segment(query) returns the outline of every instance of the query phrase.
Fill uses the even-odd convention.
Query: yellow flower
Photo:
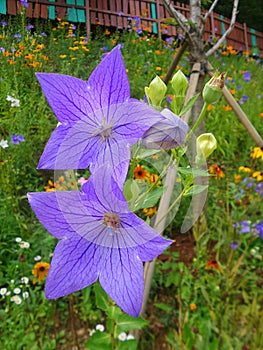
[[[48,274],[48,272],[50,268],[50,264],[45,262],[39,262],[35,264],[33,270],[32,269],[32,274],[35,276],[33,280],[33,284],[38,283],[36,282],[40,283],[43,281]]]
[[[250,173],[251,171],[251,169],[247,167],[244,166],[240,166],[238,170],[239,172],[243,172]]]
[[[66,58],[68,56],[64,54],[65,55],[62,55],[58,56],[62,59]]]
[[[151,174],[148,179],[149,183],[151,184],[155,184],[156,186],[160,186],[161,184],[161,180],[160,180],[158,175],[156,174]]]
[[[69,50],[75,51],[79,49],[79,47],[77,46],[73,47],[69,47]]]
[[[252,176],[253,177],[257,179],[257,181],[262,181],[263,179],[262,173],[258,171],[257,171],[253,173]]]
[[[154,207],[148,208],[144,208],[143,211],[144,215],[148,217],[154,216],[153,215],[156,213],[157,209],[155,205]]]
[[[254,159],[259,158],[261,158],[263,161],[263,150],[259,147],[254,147],[252,153],[251,151],[250,157]]]
[[[162,69],[162,68],[158,66],[154,69],[156,69],[156,71],[161,71]]]
[[[85,51],[88,52],[90,51],[88,48],[83,45],[81,48]]]

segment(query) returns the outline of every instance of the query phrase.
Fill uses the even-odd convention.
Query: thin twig
[[[212,4],[211,6],[205,15],[203,16],[202,21],[203,24],[201,28],[201,34],[203,34],[205,29],[205,25],[208,19],[211,15],[211,14],[213,11],[219,0],[215,0]]]
[[[168,84],[169,80],[170,80],[172,75],[176,68],[182,56],[188,45],[186,41],[184,41],[184,42],[179,48],[176,55],[173,60],[164,79],[163,80],[165,84]]]
[[[207,51],[205,55],[208,57],[217,51],[220,46],[233,29],[236,21],[236,17],[238,13],[238,6],[239,0],[234,0],[233,8],[232,12],[232,16],[231,21],[229,27],[226,31],[212,48]]]

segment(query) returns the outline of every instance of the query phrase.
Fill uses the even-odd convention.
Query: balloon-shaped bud
[[[164,117],[164,119],[160,121],[155,124],[143,135],[142,140],[143,145],[148,148],[153,149],[159,149],[166,150],[174,148],[184,143],[189,126],[183,120],[173,113],[168,109],[164,109],[161,113]]]
[[[175,96],[185,96],[188,86],[188,81],[186,77],[182,71],[180,70],[178,70],[173,76],[172,80],[171,78],[171,83],[173,91]]]
[[[166,85],[159,76],[156,76],[151,82],[149,86],[150,87],[145,87],[145,93],[147,98],[150,105],[154,107],[160,107],[163,100],[165,96],[167,90],[167,86]]]
[[[213,152],[217,147],[217,141],[213,134],[211,133],[204,133],[197,137],[196,142],[196,150],[197,154],[196,158],[196,162],[198,166],[202,165],[202,164]]]
[[[205,103],[210,104],[216,101],[221,97],[224,86],[225,77],[225,73],[220,73],[222,74],[216,73],[205,85],[202,93],[203,97]]]

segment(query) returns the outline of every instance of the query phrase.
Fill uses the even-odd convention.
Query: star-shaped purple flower
[[[163,119],[161,114],[144,103],[130,98],[130,89],[125,67],[120,50],[120,46],[116,46],[109,54],[104,57],[102,61],[93,72],[87,82],[74,77],[64,75],[48,73],[36,73],[44,93],[49,103],[60,123],[53,133],[45,148],[38,165],[39,169],[61,169],[61,170],[90,168],[91,173],[108,161],[114,171],[114,175],[118,180],[119,184],[123,184],[126,176],[130,158],[130,146],[134,145],[147,129],[157,122]]]
[[[144,289],[143,262],[152,260],[173,242],[164,238],[133,213],[128,210],[128,205],[110,171],[109,166],[93,174],[82,187],[82,192],[77,191],[65,192],[44,192],[28,194],[30,204],[39,220],[50,233],[60,240],[55,249],[46,283],[45,294],[48,299],[61,297],[81,289],[93,283],[98,279],[106,292],[124,311],[135,317],[139,315],[142,303]],[[100,176],[101,172],[106,176]]]

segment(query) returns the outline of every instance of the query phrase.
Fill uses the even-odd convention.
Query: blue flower
[[[257,230],[258,234],[260,237],[261,238],[263,239],[263,221],[259,222],[261,223],[255,224],[253,225],[256,230]]]
[[[98,279],[105,292],[126,312],[135,318],[139,315],[142,304],[144,289],[143,262],[152,260],[173,242],[164,238],[133,213],[128,211],[128,205],[120,189],[112,176],[110,167],[106,167],[91,176],[87,182],[82,186],[82,192],[77,191],[65,192],[44,192],[27,194],[30,204],[36,215],[45,228],[55,237],[60,240],[55,249],[46,283],[45,294],[48,299],[58,298],[82,289],[92,284]]]
[[[252,74],[250,72],[246,71],[243,73],[243,74],[245,82],[249,82],[251,78]]]
[[[27,8],[28,8],[29,4],[28,4],[27,0],[20,0],[21,7],[22,6],[23,6]]]
[[[36,73],[44,93],[60,124],[54,131],[44,150],[38,165],[38,169],[84,169],[88,167],[92,173],[104,163],[109,162],[121,187],[125,180],[130,160],[130,147],[134,145],[151,126],[164,118],[162,114],[142,102],[130,98],[130,92],[128,79],[119,45],[107,55],[93,72],[87,82],[70,76],[48,73]]]
[[[22,135],[15,135],[15,134],[11,136],[11,143],[14,144],[19,144],[21,142],[25,142],[24,136]]]

